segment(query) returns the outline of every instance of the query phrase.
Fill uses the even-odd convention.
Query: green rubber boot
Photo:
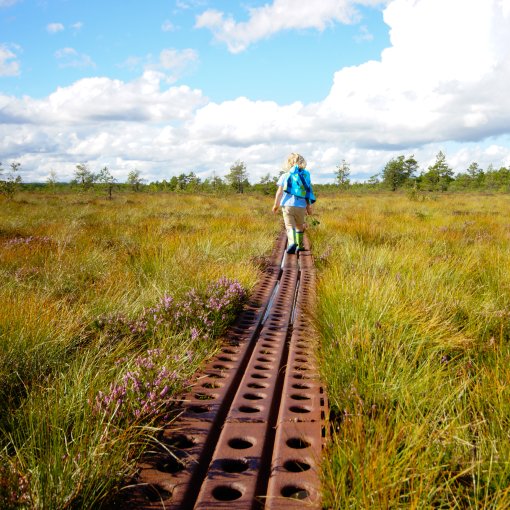
[[[304,246],[304,232],[302,231],[296,231],[296,237],[297,247],[297,251],[304,251],[305,247]]]
[[[292,228],[287,229],[288,243],[288,247],[286,251],[289,254],[293,254],[295,253],[298,246],[296,235],[296,231]]]

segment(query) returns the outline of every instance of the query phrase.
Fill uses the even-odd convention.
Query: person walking
[[[306,168],[307,164],[306,161],[300,154],[292,153],[288,156],[285,167],[286,172],[281,175],[277,183],[277,189],[273,206],[272,211],[276,214],[281,206],[288,239],[288,243],[287,254],[293,254],[304,250],[304,240],[305,218],[306,213],[312,215],[312,205],[316,200],[313,192],[310,173]]]

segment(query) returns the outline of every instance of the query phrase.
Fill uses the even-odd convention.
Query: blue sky
[[[400,153],[415,154],[425,168],[440,150],[446,151],[451,165],[461,172],[475,159],[482,165],[510,165],[510,106],[504,83],[510,76],[510,0],[341,0],[250,0],[240,3],[210,0],[91,1],[65,0],[0,0],[0,162],[21,161],[25,180],[44,180],[52,169],[63,179],[71,178],[75,164],[85,162],[93,168],[106,165],[121,179],[134,167],[153,180],[193,169],[202,176],[225,173],[233,160],[244,159],[254,181],[266,173],[276,173],[288,151],[302,152],[316,172],[317,180],[327,181],[343,158],[350,163],[354,178],[363,179],[378,172],[390,158]]]
[[[273,100],[283,103],[296,101],[311,102],[323,99],[331,86],[333,73],[340,68],[379,58],[381,50],[388,44],[388,28],[383,22],[381,9],[359,6],[359,22],[342,26],[333,23],[322,31],[310,29],[282,32],[258,42],[242,53],[233,54],[225,50],[224,45],[213,42],[209,30],[195,28],[196,17],[210,5],[241,20],[247,19],[247,8],[265,4],[261,2],[178,2],[166,0],[152,0],[144,4],[138,1],[57,0],[39,1],[24,0],[0,11],[2,40],[19,46],[21,73],[16,78],[0,77],[1,91],[19,96],[27,94],[38,99],[48,95],[59,86],[68,86],[78,79],[89,76],[104,76],[127,81],[135,78],[150,61],[156,62],[161,51],[166,48],[182,51],[191,49],[196,52],[196,61],[189,62],[177,81],[202,90],[212,101],[223,101],[244,95],[254,100]],[[296,69],[306,69],[305,76],[296,77]],[[72,48],[76,53],[61,55],[66,48]]]

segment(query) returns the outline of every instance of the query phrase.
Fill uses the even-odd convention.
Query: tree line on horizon
[[[266,174],[255,184],[250,183],[246,164],[238,159],[230,168],[224,178],[215,174],[203,180],[193,172],[181,173],[160,181],[146,182],[138,169],[130,171],[125,182],[118,182],[107,166],[94,173],[86,163],[80,163],[76,165],[73,178],[70,182],[59,182],[55,172],[51,171],[45,183],[23,183],[19,173],[21,163],[12,161],[7,172],[0,161],[0,194],[12,199],[16,192],[22,189],[60,191],[69,190],[105,192],[110,200],[116,191],[153,192],[197,192],[230,193],[258,192],[269,195],[276,191],[277,181],[283,170],[277,175]],[[364,182],[351,182],[350,164],[344,160],[336,168],[334,174],[335,182],[328,184],[315,184],[316,191],[387,191],[410,190],[427,192],[470,191],[510,192],[510,168],[504,167],[496,169],[491,165],[484,171],[477,162],[472,162],[465,172],[455,174],[452,168],[447,163],[445,154],[440,150],[434,164],[421,171],[418,162],[413,155],[400,155],[389,160],[381,172],[374,175]]]

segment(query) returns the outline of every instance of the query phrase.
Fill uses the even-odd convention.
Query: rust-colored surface
[[[138,479],[129,492],[124,508],[155,509],[267,509],[320,508],[319,462],[326,429],[327,400],[318,377],[314,353],[315,332],[310,317],[315,299],[315,273],[309,247],[298,255],[285,255],[285,237],[282,233],[275,244],[270,264],[245,309],[226,335],[223,349],[207,366],[185,398],[184,410],[180,418],[162,432],[160,448],[144,456]]]

